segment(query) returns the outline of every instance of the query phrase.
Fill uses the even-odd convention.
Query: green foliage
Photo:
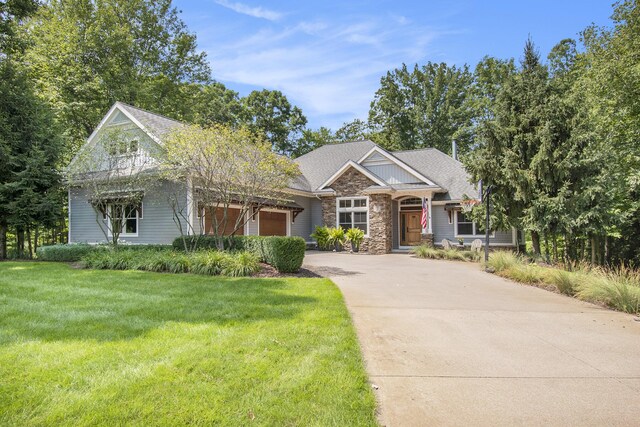
[[[287,98],[279,91],[273,91],[265,89],[259,91],[254,91],[241,100],[243,106],[244,122],[255,132],[262,132],[270,142],[274,151],[284,154],[291,154],[296,152],[297,139],[299,139],[307,121],[300,108],[291,105]]]
[[[460,68],[443,63],[437,64],[429,62],[420,68],[417,64],[410,71],[405,64],[399,69],[388,72],[381,80],[380,87],[377,91],[369,113],[369,122],[380,130],[374,140],[387,148],[399,150],[434,147],[446,153],[451,153],[452,141],[457,141],[460,151],[464,152],[471,148],[473,141],[471,130],[473,114],[467,99],[472,81],[472,76],[466,65]]]
[[[44,3],[27,26],[29,30],[26,36],[30,42],[24,60],[31,65],[40,85],[40,92],[56,109],[56,115],[62,124],[72,152],[80,146],[94,129],[110,106],[117,100],[164,114],[177,119],[190,118],[194,98],[188,84],[204,84],[210,82],[210,70],[205,53],[197,51],[195,35],[189,32],[170,0],[133,0],[129,1],[111,0],[96,2],[72,0],[57,0]]]
[[[306,242],[300,237],[269,236],[261,239],[261,253],[260,258],[277,269],[280,273],[297,273],[302,265],[306,249]]]
[[[164,250],[120,248],[116,249],[107,248],[98,251],[89,251],[81,258],[86,268],[97,269],[126,270],[136,270],[175,273],[189,273],[211,275],[220,275],[236,277],[251,275],[259,270],[259,261],[255,255],[247,252],[235,252],[203,251],[187,253],[169,250]]]
[[[503,271],[511,268],[522,263],[522,258],[510,251],[495,251],[490,254],[488,262],[488,266],[492,268],[494,272],[499,273]]]
[[[594,277],[579,284],[577,294],[578,298],[588,301],[599,302],[617,310],[633,314],[640,314],[640,271],[622,267],[614,270],[599,270],[594,272]]]
[[[345,233],[345,241],[350,243],[355,246],[356,249],[360,249],[359,248],[364,239],[365,234],[364,231],[358,228],[349,228]]]
[[[559,292],[569,296],[574,296],[584,280],[587,279],[582,274],[575,272],[571,272],[558,269],[551,269],[545,276],[544,281],[555,286]]]
[[[219,238],[223,241],[224,250],[237,251],[244,251],[250,253],[258,260],[266,263],[272,266],[282,273],[291,273],[299,271],[303,261],[306,249],[306,244],[303,238],[297,237],[271,236],[227,236]],[[191,248],[196,246],[198,250],[206,251],[219,248],[219,239],[214,236],[185,236],[176,238],[173,243],[173,248],[178,251],[184,251],[184,243],[183,239],[187,240],[187,247]],[[197,240],[197,246],[193,243]],[[194,254],[198,254],[197,250]]]
[[[85,244],[59,244],[57,245],[43,246],[38,248],[36,252],[38,260],[46,261],[71,262],[79,261],[84,256],[91,252],[96,250],[96,246]]]
[[[341,227],[329,227],[328,230],[328,239],[327,241],[329,245],[333,245],[336,250],[341,249],[345,242],[346,238],[344,229]]]
[[[447,250],[435,248],[427,245],[420,245],[411,249],[411,251],[417,258],[432,259],[443,259],[455,261],[471,261],[476,262],[480,260],[480,255],[477,253],[472,251],[452,249]]]
[[[316,226],[315,231],[310,235],[316,242],[319,250],[331,250],[331,244],[329,240],[330,237],[329,232],[329,228],[325,226]]]

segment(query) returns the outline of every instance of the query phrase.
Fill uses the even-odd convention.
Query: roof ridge
[[[139,111],[157,116],[183,125],[186,125],[187,123],[181,121],[176,119],[171,118],[165,115],[140,108],[124,102],[120,101],[116,101],[116,104],[124,105],[126,107],[132,108]]]

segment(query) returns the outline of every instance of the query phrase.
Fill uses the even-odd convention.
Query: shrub
[[[491,253],[488,261],[488,266],[494,269],[496,273],[509,269],[517,265],[522,265],[522,259],[518,256],[512,252],[508,251],[496,251]]]
[[[447,250],[443,250],[443,258],[449,260],[455,260],[466,261],[467,259],[462,252],[455,249],[449,249]]]
[[[225,250],[240,251],[244,251],[252,253],[257,261],[261,261],[269,264],[276,268],[279,272],[288,273],[299,271],[303,261],[306,248],[306,244],[303,238],[297,237],[273,236],[229,236],[223,238]],[[198,239],[198,246],[199,250],[215,250],[217,247],[217,239],[213,236],[185,236],[190,244],[194,239]],[[178,251],[183,251],[185,247],[181,236],[173,241],[173,247]]]
[[[261,248],[261,254],[258,255],[263,261],[273,266],[281,273],[293,273],[299,271],[304,259],[306,244],[303,238],[297,237],[285,237],[274,236],[263,238]]]
[[[518,264],[500,272],[500,275],[509,278],[518,282],[529,284],[534,284],[542,282],[544,279],[544,271],[536,266],[534,265]]]
[[[557,288],[559,292],[570,296],[574,296],[583,281],[586,280],[582,273],[572,272],[556,269],[550,269],[545,276],[545,282],[553,285]]]
[[[190,273],[208,275],[247,276],[259,271],[259,262],[256,255],[246,252],[235,252],[203,251],[188,253],[173,251],[167,251],[149,250],[145,251],[122,249],[112,250],[94,251],[87,254],[82,260],[86,267],[96,269],[135,270],[176,273]]]
[[[417,246],[411,249],[411,252],[416,256],[420,258],[431,259],[441,259],[443,254],[442,255],[442,251],[432,247],[424,245],[420,245],[422,246]]]
[[[315,231],[310,235],[316,242],[319,250],[330,250],[331,246],[329,242],[329,228],[325,226],[316,226]]]
[[[578,298],[588,301],[601,302],[612,308],[625,312],[635,314],[640,313],[640,272],[621,267],[617,269],[609,271],[602,271],[596,272],[593,278],[580,284],[577,294]]]
[[[85,244],[56,244],[58,245],[45,246],[39,247],[36,251],[37,259],[44,261],[71,262],[79,261],[81,258],[97,248],[98,247]]]

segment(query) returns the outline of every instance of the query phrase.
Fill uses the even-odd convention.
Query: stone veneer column
[[[431,247],[434,247],[434,235],[431,233],[421,234],[421,244],[424,245]]]
[[[369,233],[368,252],[374,254],[382,254],[391,252],[392,248],[392,205],[391,196],[387,194],[372,194],[369,199],[370,203],[369,210]]]

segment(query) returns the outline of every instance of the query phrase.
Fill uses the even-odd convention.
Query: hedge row
[[[105,245],[92,245],[80,243],[73,243],[71,244],[59,244],[39,247],[36,251],[37,259],[44,261],[67,262],[73,262],[80,261],[83,257],[92,252],[107,250],[109,247]],[[133,251],[152,251],[169,250],[173,247],[169,245],[125,245],[118,248]]]
[[[224,250],[232,250],[247,251],[256,255],[261,261],[271,265],[280,272],[285,273],[293,273],[299,271],[305,255],[306,245],[304,239],[297,237],[268,236],[227,236],[222,238]],[[213,236],[186,236],[176,238],[173,243],[173,247],[177,250],[184,250],[186,241],[187,247],[193,247],[197,245],[198,249],[218,249],[218,239]]]
[[[134,249],[127,247],[120,249],[113,249],[92,251],[85,255],[82,260],[86,267],[94,269],[133,270],[178,273],[189,273],[209,275],[219,275],[237,277],[248,276],[260,270],[258,258],[250,252],[197,251],[189,253],[179,252],[172,250],[156,250],[152,248],[145,250]]]

